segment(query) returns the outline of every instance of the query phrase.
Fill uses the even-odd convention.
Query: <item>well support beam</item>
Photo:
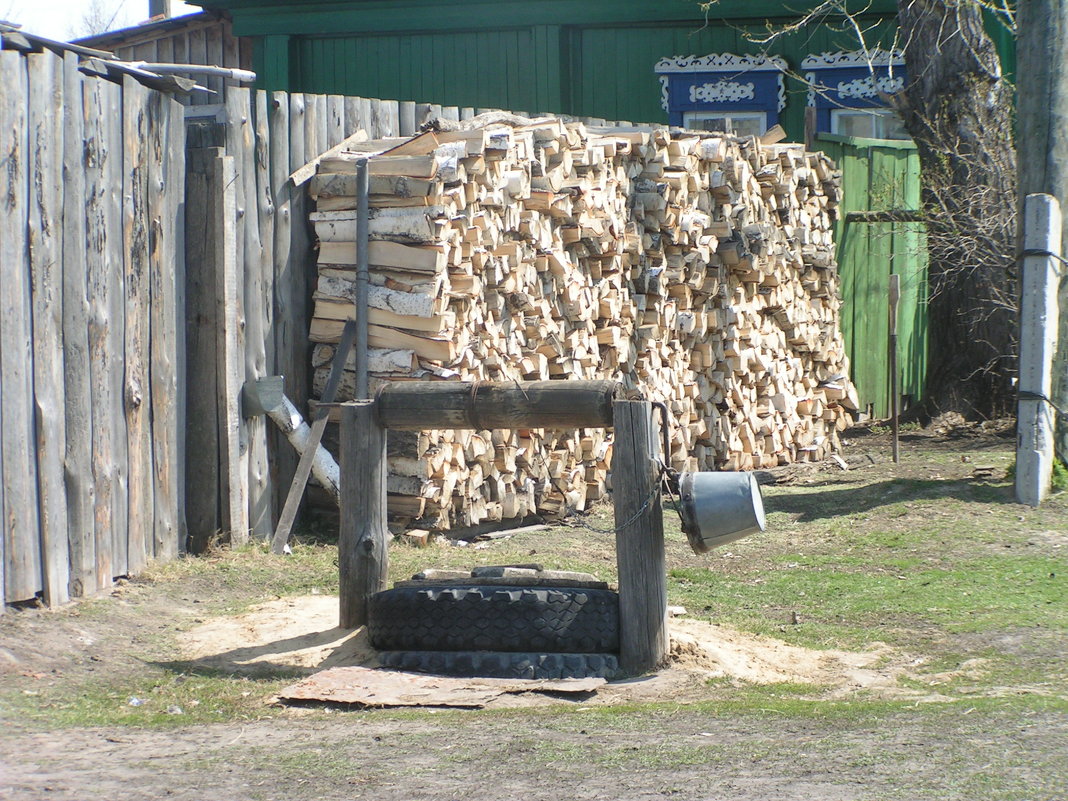
[[[620,392],[620,384],[614,381],[550,381],[478,382],[407,381],[388,384],[378,394],[378,421],[383,427],[396,430],[549,428],[562,429],[612,426],[613,402]]]
[[[340,617],[339,626],[351,630],[367,623],[368,598],[387,587],[388,549],[386,480],[387,468],[386,431],[376,420],[375,401],[359,401],[341,405],[341,504],[338,548]]]
[[[615,434],[612,463],[612,489],[616,530],[616,549],[620,605],[620,662],[625,673],[636,675],[656,669],[666,658],[668,651],[666,565],[659,468],[657,459],[658,439],[655,435],[652,403],[645,401],[615,401],[613,412]]]

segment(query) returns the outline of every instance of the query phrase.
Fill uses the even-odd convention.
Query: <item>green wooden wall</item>
[[[680,24],[569,26],[548,25],[440,32],[402,32],[335,35],[307,35],[289,38],[288,82],[291,88],[317,93],[369,96],[479,108],[501,108],[645,122],[666,122],[667,116],[660,104],[661,87],[653,67],[663,56],[700,55],[715,52],[756,53],[766,49],[746,39],[744,28],[720,24],[707,26],[697,21]],[[782,38],[766,50],[783,57],[796,68],[807,54],[855,48],[853,35],[822,27]],[[796,76],[787,76],[787,102],[782,121],[792,139],[803,138],[807,89]],[[883,45],[892,41],[892,23],[873,20],[872,42],[883,33]]]
[[[890,391],[887,352],[889,339],[888,295],[890,274],[899,274],[901,293],[898,317],[898,355],[900,392],[907,400],[918,401],[923,395],[927,348],[927,256],[922,224],[846,222],[844,217],[852,211],[919,210],[920,206],[919,160],[913,143],[820,135],[816,144],[836,161],[843,174],[843,199],[836,233],[842,297],[842,327],[851,365],[852,376],[863,405],[870,404],[876,417],[890,416]]]

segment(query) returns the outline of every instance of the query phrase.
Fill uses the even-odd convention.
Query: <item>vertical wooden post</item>
[[[341,460],[341,502],[339,539],[338,543],[340,622],[342,628],[355,628],[367,623],[367,608],[370,595],[385,589],[388,566],[386,475],[387,470],[386,430],[376,422],[375,401],[358,401],[341,406],[340,442]]]
[[[1020,503],[1038,507],[1049,491],[1054,451],[1054,410],[1049,402],[1053,386],[1053,361],[1057,337],[1058,302],[1057,298],[1058,266],[1056,255],[1060,253],[1062,224],[1059,204],[1055,196],[1032,193],[1025,198],[1023,228],[1025,252],[1035,254],[1025,256],[1022,266],[1020,315],[1021,329],[1020,343],[1016,496]]]
[[[612,466],[612,485],[616,531],[616,547],[620,603],[620,654],[623,671],[633,675],[649,671],[657,667],[668,654],[668,640],[666,622],[667,597],[666,580],[666,563],[658,467],[655,459],[658,439],[653,433],[652,404],[646,401],[616,401],[613,406],[614,440]]]

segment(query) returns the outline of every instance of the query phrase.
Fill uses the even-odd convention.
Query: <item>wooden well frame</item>
[[[626,673],[634,675],[653,670],[663,662],[668,652],[666,568],[657,439],[651,401],[620,399],[622,386],[613,381],[449,382],[413,382],[388,383],[374,399],[341,404],[341,509],[339,539],[340,627],[352,629],[367,623],[368,597],[387,588],[388,557],[387,498],[387,430],[550,428],[613,427],[614,431],[612,478],[620,608],[620,664]]]

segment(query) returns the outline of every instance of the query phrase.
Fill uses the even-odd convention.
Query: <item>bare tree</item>
[[[954,410],[971,417],[1009,414],[1014,409],[1017,346],[1016,157],[1013,135],[1013,88],[1002,76],[998,53],[984,30],[982,4],[973,0],[898,0],[898,12],[908,79],[905,90],[891,99],[918,148],[929,241],[929,363],[927,389],[929,410]]]
[[[927,398],[921,411],[929,415],[953,410],[971,418],[999,416],[1013,412],[1017,349],[1016,158],[1013,137],[1013,88],[1002,75],[998,54],[983,25],[984,10],[1012,26],[1012,5],[1005,0],[897,0],[898,28],[896,47],[904,52],[908,82],[902,92],[884,98],[895,109],[918,148],[929,261]],[[830,24],[853,35],[860,50],[874,52],[867,41],[870,31],[846,0],[825,0],[806,14],[751,39],[762,44],[814,24]]]
[[[69,30],[69,35],[72,39],[92,36],[104,33],[112,29],[123,8],[123,0],[88,0],[79,18],[74,22]]]

